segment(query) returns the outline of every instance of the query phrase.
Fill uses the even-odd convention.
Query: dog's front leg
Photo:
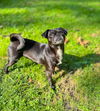
[[[55,90],[55,86],[54,86],[52,78],[53,72],[53,70],[46,70],[46,75],[49,82],[50,86],[53,90]]]

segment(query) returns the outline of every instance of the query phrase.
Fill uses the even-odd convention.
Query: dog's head
[[[53,29],[49,29],[45,31],[42,35],[44,37],[48,39],[49,43],[53,44],[54,45],[59,45],[64,43],[65,37],[67,34],[67,30],[66,30],[63,28],[57,28]]]

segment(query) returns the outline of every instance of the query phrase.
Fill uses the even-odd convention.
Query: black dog
[[[8,62],[5,67],[4,70],[7,74],[9,72],[8,69],[8,68],[14,64],[23,56],[24,56],[28,58],[37,63],[42,64],[45,66],[46,70],[46,74],[51,87],[52,88],[54,89],[55,88],[53,84],[52,77],[52,73],[53,75],[56,66],[62,63],[62,59],[64,51],[64,45],[65,35],[67,35],[67,31],[65,29],[61,28],[58,28],[54,29],[49,29],[45,31],[42,35],[44,37],[48,39],[48,44],[39,43],[35,41],[24,38],[22,38],[20,34],[13,33],[11,34],[10,35],[11,44],[10,45],[8,48],[8,55],[9,57]]]

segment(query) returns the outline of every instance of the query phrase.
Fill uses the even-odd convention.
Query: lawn
[[[100,50],[100,0],[0,0],[0,111],[99,111],[100,109]],[[47,40],[40,35],[47,29],[57,28],[58,27],[62,27],[68,30],[68,35],[66,38],[70,41],[65,44],[65,53],[62,65],[60,71],[56,71],[52,78],[55,82],[56,88],[56,93],[50,88],[47,80],[45,74],[43,66],[35,63],[23,57],[14,65],[10,69],[10,74],[5,74],[2,70],[7,61],[7,48],[10,42],[9,38],[4,38],[3,35],[7,35],[11,33],[21,33],[23,37],[35,40],[39,42],[47,43]],[[86,46],[76,43],[79,37],[83,38],[84,40],[90,43]]]

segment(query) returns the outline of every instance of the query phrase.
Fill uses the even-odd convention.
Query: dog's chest
[[[62,64],[63,54],[63,52],[60,46],[58,46],[57,49],[57,53],[58,65],[61,64]]]

